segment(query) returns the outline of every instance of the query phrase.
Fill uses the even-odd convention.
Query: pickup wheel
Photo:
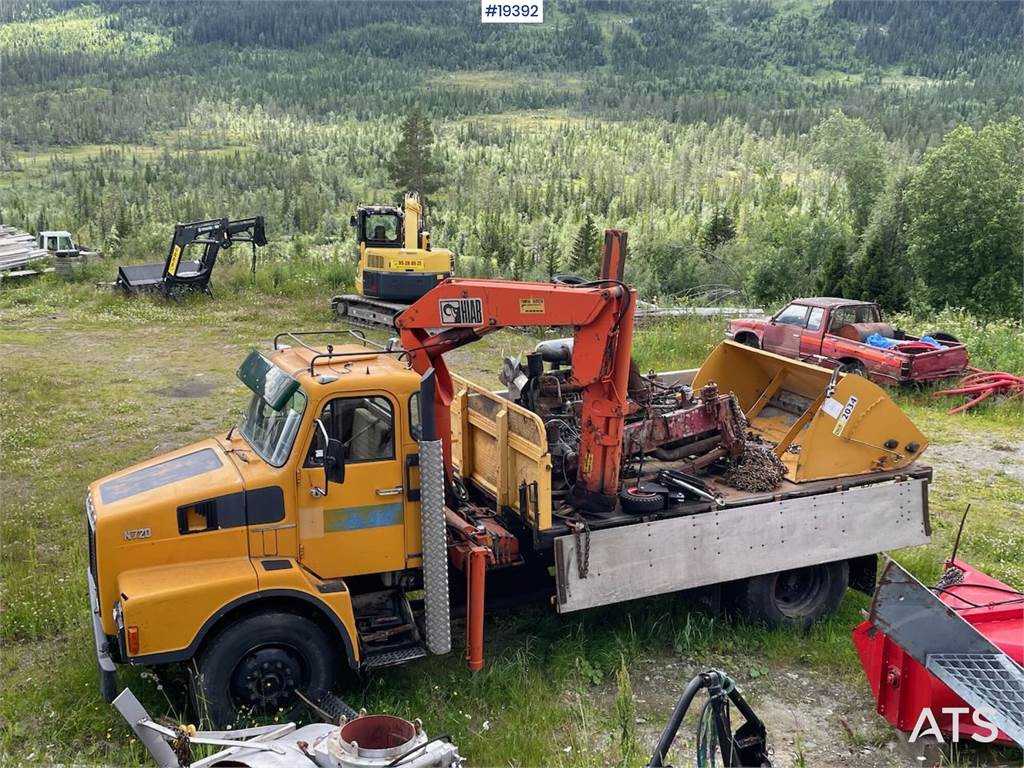
[[[736,341],[743,345],[758,349],[760,349],[761,346],[756,335],[751,333],[743,333],[736,336]]]
[[[867,378],[867,367],[859,360],[849,359],[842,362],[842,364],[840,368],[841,372]]]
[[[337,660],[326,632],[313,621],[289,612],[275,611],[250,616],[234,622],[206,641],[192,668],[190,689],[197,714],[211,722],[215,728],[228,727],[253,718],[280,715],[283,720],[294,720],[303,706],[296,690],[315,699],[333,687],[337,670]]]
[[[837,608],[847,590],[849,574],[847,561],[840,561],[754,577],[738,582],[731,591],[732,606],[745,619],[762,623],[771,628],[783,627],[788,628],[807,629],[815,622]]]

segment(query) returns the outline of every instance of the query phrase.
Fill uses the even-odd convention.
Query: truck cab
[[[240,424],[224,433],[128,468],[92,483],[88,491],[89,583],[104,694],[114,691],[114,663],[149,665],[195,660],[198,671],[193,687],[215,721],[230,722],[238,711],[266,714],[294,707],[298,690],[308,693],[331,688],[338,658],[354,667],[391,663],[426,655],[401,586],[415,586],[421,558],[417,461],[420,377],[393,356],[358,344],[331,348],[330,357],[300,341],[290,347],[277,341],[273,354],[250,353],[237,374],[252,394]]]

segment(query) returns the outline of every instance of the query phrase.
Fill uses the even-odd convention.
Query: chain
[[[575,552],[578,575],[580,579],[586,579],[589,573],[590,543],[590,529],[588,524],[584,517],[578,515],[572,524],[575,547]]]
[[[180,766],[187,768],[193,761],[189,730],[181,725],[174,728],[175,737],[170,741],[170,746]]]
[[[739,464],[726,473],[724,479],[727,484],[737,489],[755,492],[763,492],[775,489],[782,483],[787,468],[769,447],[748,442],[745,448],[743,457]]]

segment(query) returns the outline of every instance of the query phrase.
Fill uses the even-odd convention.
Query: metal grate
[[[88,553],[89,557],[89,568],[94,581],[98,584],[97,564],[96,543],[95,529],[87,520]]]
[[[1004,654],[968,653],[932,653],[927,656],[926,668],[976,709],[986,709],[986,717],[1019,744],[1024,745],[1024,670]]]
[[[365,668],[369,670],[401,665],[411,661],[426,657],[427,651],[418,645],[413,647],[369,655],[365,660]]]

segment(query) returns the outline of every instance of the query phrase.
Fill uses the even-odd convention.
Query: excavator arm
[[[443,355],[496,330],[516,326],[573,326],[572,382],[581,388],[583,404],[579,467],[571,500],[574,505],[601,512],[614,506],[618,490],[624,420],[629,409],[628,386],[636,298],[634,290],[621,282],[621,266],[624,260],[626,232],[609,230],[606,234],[605,263],[600,280],[576,286],[480,279],[447,279],[396,317],[395,323],[413,369],[422,374],[433,368],[436,378],[434,409],[437,433],[443,441],[445,467],[451,469],[451,404],[455,389]]]

